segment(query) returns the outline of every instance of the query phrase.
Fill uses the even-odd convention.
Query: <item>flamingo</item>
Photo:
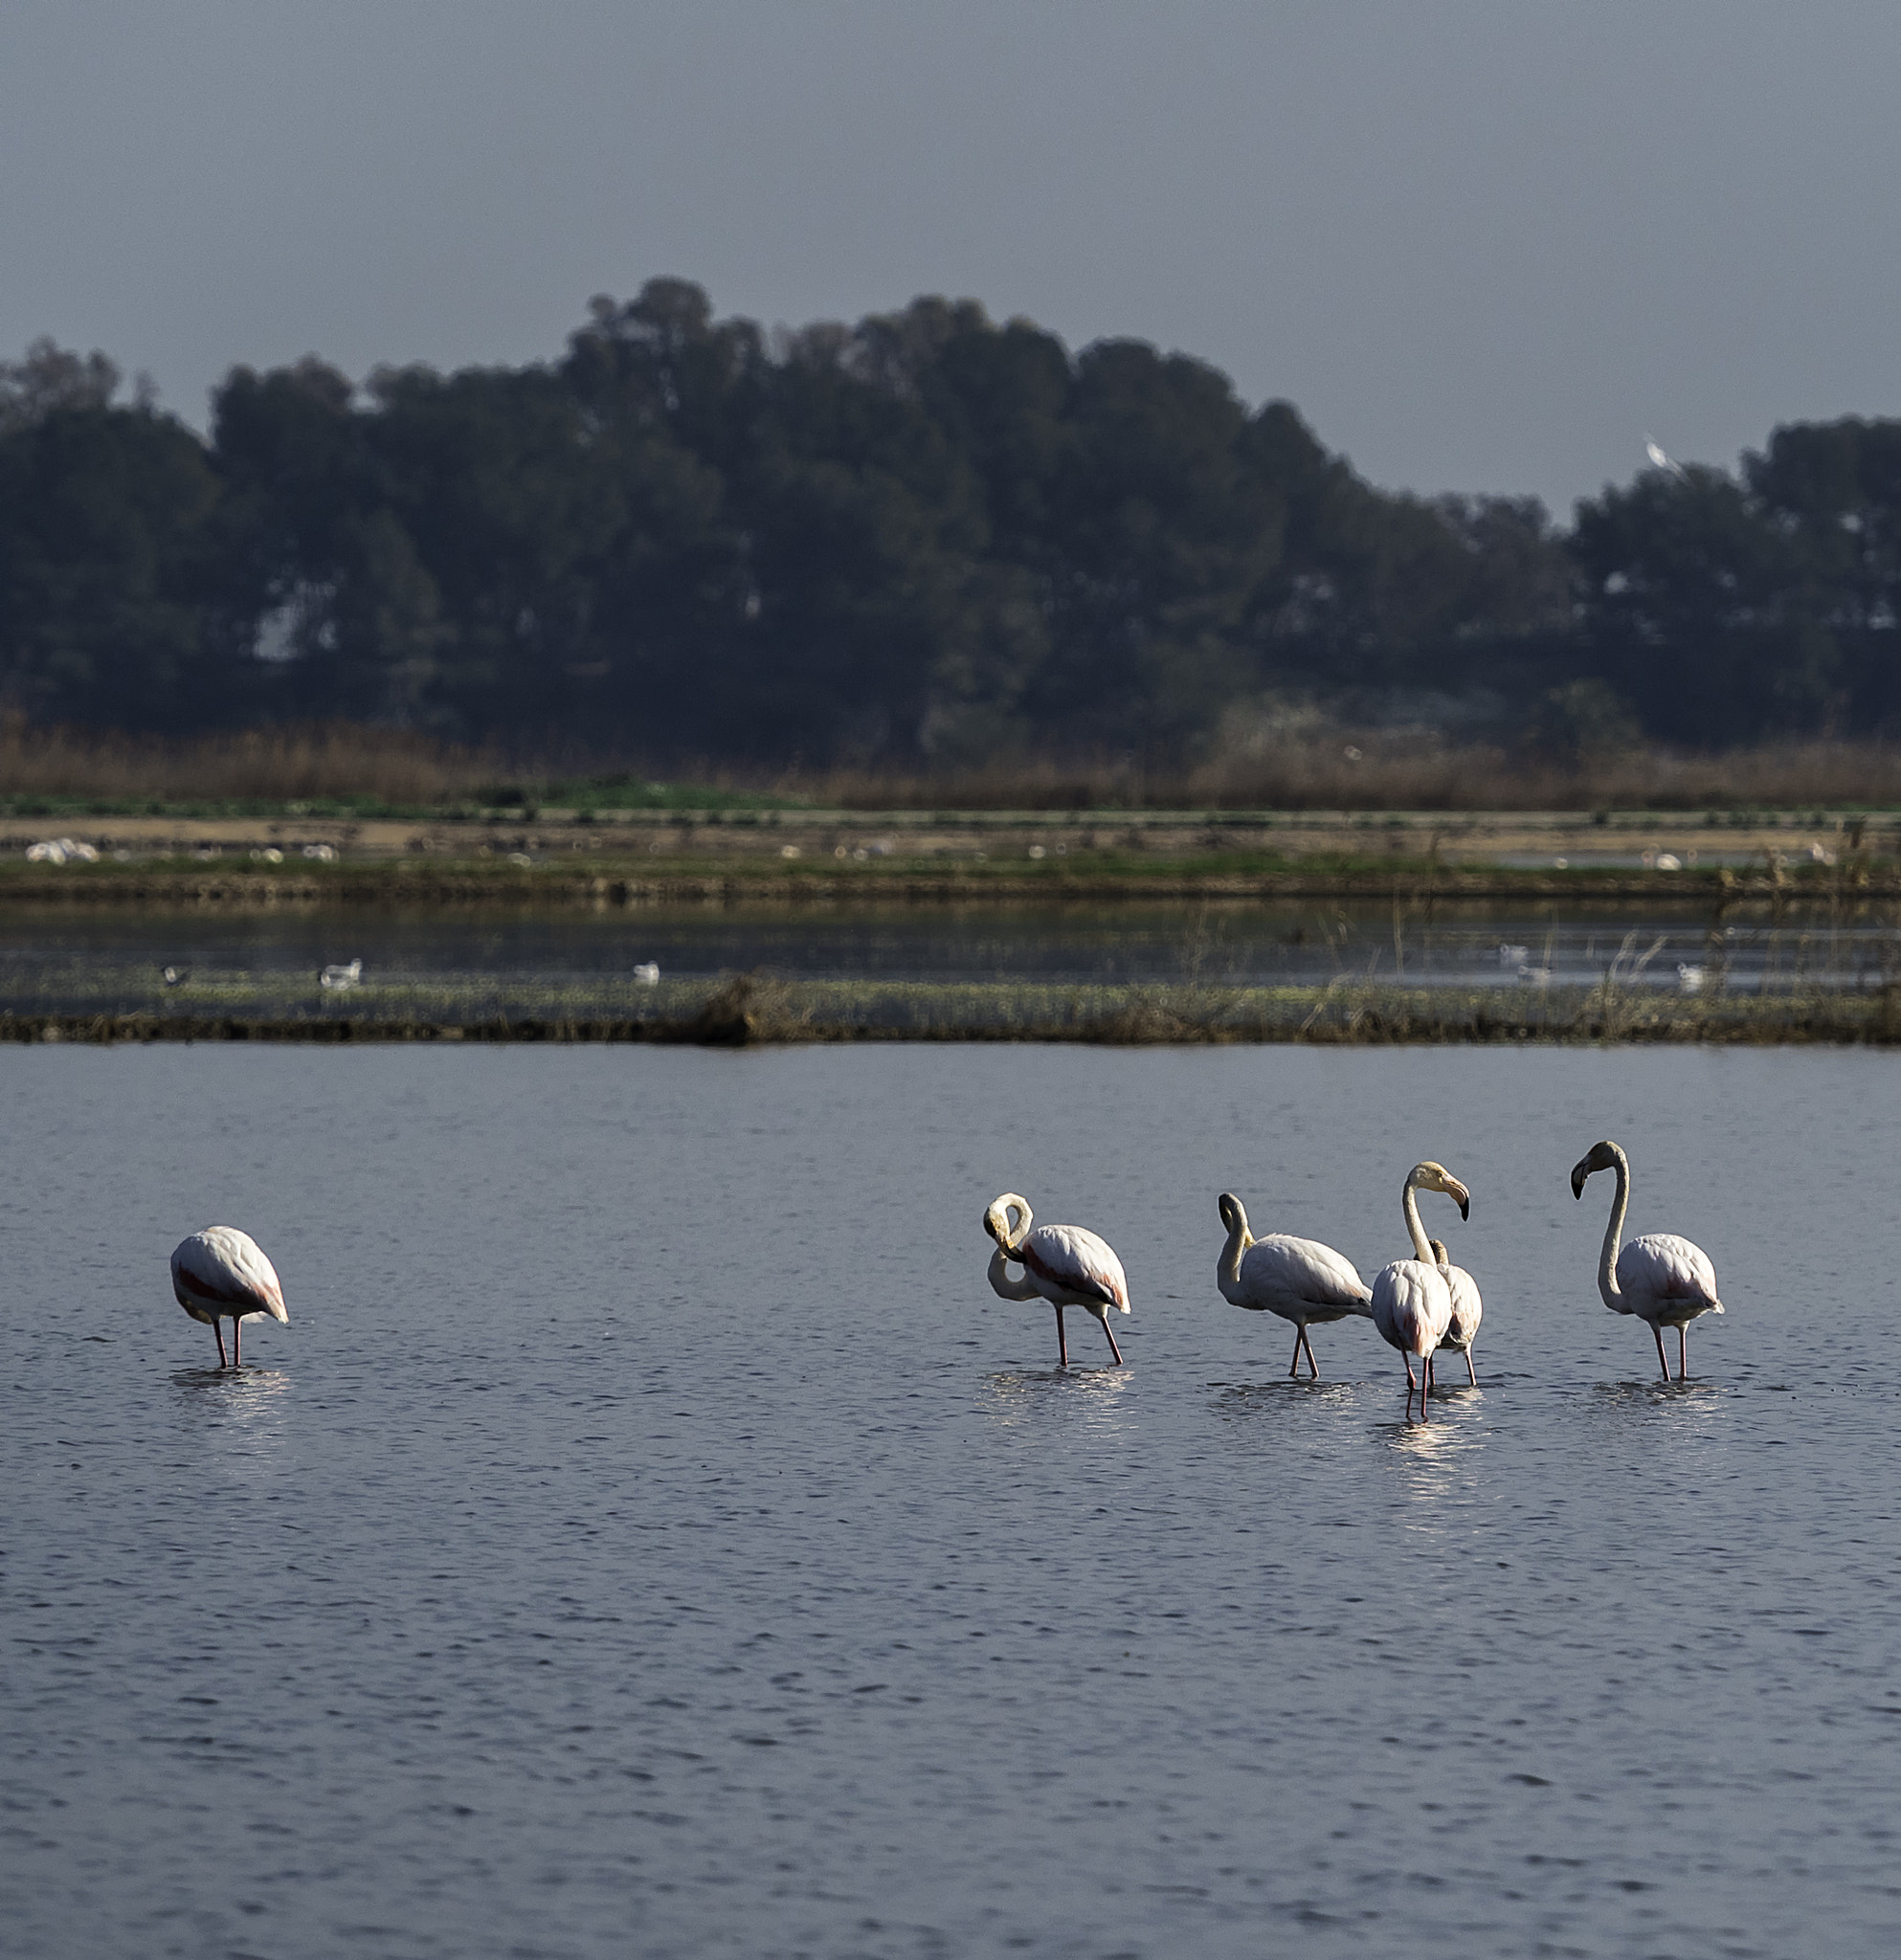
[[[1433,1259],[1447,1283],[1452,1300],[1452,1318],[1446,1333],[1440,1342],[1439,1348],[1462,1352],[1467,1360],[1471,1385],[1476,1387],[1476,1376],[1471,1355],[1471,1348],[1483,1316],[1483,1304],[1479,1289],[1471,1275],[1464,1269],[1450,1264],[1448,1252],[1443,1242],[1434,1239],[1429,1242]]]
[[[1302,1351],[1306,1351],[1312,1378],[1318,1373],[1308,1332],[1308,1325],[1331,1323],[1352,1315],[1370,1316],[1372,1296],[1353,1263],[1337,1251],[1322,1243],[1280,1233],[1255,1240],[1241,1198],[1226,1192],[1218,1199],[1219,1214],[1230,1235],[1218,1266],[1218,1283],[1224,1298],[1239,1307],[1274,1313],[1296,1325],[1297,1339],[1288,1376],[1296,1377]]]
[[[244,1318],[269,1317],[287,1325],[288,1318],[280,1280],[269,1258],[246,1233],[231,1227],[212,1226],[184,1239],[171,1255],[170,1269],[175,1297],[190,1318],[213,1326],[222,1367],[241,1367],[241,1323]],[[219,1322],[228,1315],[234,1322],[233,1354],[228,1364]]]
[[[1456,1198],[1463,1217],[1469,1216],[1469,1194],[1465,1187],[1435,1161],[1416,1164],[1402,1185],[1402,1211],[1417,1257],[1386,1265],[1374,1280],[1371,1314],[1376,1329],[1406,1360],[1409,1409],[1414,1386],[1412,1360],[1417,1355],[1421,1362],[1420,1407],[1423,1418],[1432,1371],[1431,1356],[1448,1332],[1454,1308],[1449,1284],[1434,1261],[1413,1194],[1419,1189],[1437,1191]]]
[[[1605,1305],[1613,1312],[1635,1315],[1652,1327],[1665,1381],[1670,1379],[1660,1328],[1674,1325],[1679,1333],[1680,1355],[1679,1381],[1687,1372],[1687,1325],[1705,1312],[1723,1314],[1711,1260],[1703,1250],[1688,1239],[1670,1234],[1640,1236],[1618,1250],[1628,1201],[1630,1175],[1627,1155],[1614,1141],[1599,1141],[1571,1171],[1573,1197],[1581,1200],[1585,1181],[1599,1169],[1616,1169],[1616,1198],[1600,1253],[1597,1283]]]
[[[987,1271],[994,1292],[1007,1300],[1043,1299],[1054,1306],[1059,1336],[1060,1365],[1068,1366],[1063,1316],[1064,1305],[1082,1306],[1102,1324],[1117,1367],[1124,1363],[1107,1317],[1111,1306],[1127,1315],[1130,1309],[1125,1271],[1117,1255],[1100,1236],[1081,1227],[1048,1224],[1032,1230],[1033,1213],[1025,1197],[1005,1192],[987,1207],[982,1223],[996,1245]],[[1008,1278],[1006,1262],[1021,1263],[1025,1271],[1020,1281]]]

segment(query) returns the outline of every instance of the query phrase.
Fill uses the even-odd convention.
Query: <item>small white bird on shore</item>
[[[175,1297],[190,1317],[213,1327],[222,1367],[241,1367],[241,1324],[244,1319],[270,1318],[287,1325],[288,1317],[280,1283],[272,1263],[249,1235],[235,1228],[212,1226],[184,1239],[171,1255],[170,1269]],[[233,1350],[228,1362],[220,1324],[228,1316],[234,1323]]]
[[[346,964],[333,963],[325,966],[320,973],[320,985],[326,990],[347,990],[356,985],[362,977],[362,959],[358,957]]]
[[[1679,479],[1687,480],[1688,473],[1681,465],[1671,458],[1646,432],[1644,438],[1644,447],[1647,459],[1653,468],[1673,476]]]
[[[659,986],[661,976],[659,963],[650,961],[635,965],[633,969],[633,976],[637,982],[649,987]]]

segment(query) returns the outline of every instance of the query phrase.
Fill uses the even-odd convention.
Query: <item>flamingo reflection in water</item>
[[[1112,1309],[1128,1314],[1130,1310],[1126,1276],[1120,1258],[1101,1236],[1084,1228],[1062,1225],[1034,1226],[1029,1201],[1016,1192],[1005,1192],[993,1201],[984,1214],[984,1228],[996,1244],[987,1271],[992,1289],[1006,1300],[1043,1299],[1055,1307],[1061,1366],[1068,1364],[1063,1316],[1064,1305],[1080,1306],[1100,1321],[1118,1368],[1124,1364],[1107,1315]],[[1009,1278],[1008,1263],[1018,1263],[1024,1268],[1021,1279]]]
[[[241,1367],[241,1324],[244,1319],[270,1318],[287,1325],[288,1316],[279,1277],[271,1262],[249,1235],[235,1228],[213,1225],[184,1239],[171,1255],[170,1269],[175,1297],[189,1316],[213,1327],[222,1367]],[[220,1324],[227,1316],[234,1322],[233,1352],[228,1362]]]

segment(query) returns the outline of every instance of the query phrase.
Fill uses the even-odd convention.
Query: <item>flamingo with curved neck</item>
[[[1297,1337],[1289,1376],[1296,1376],[1304,1350],[1313,1378],[1318,1374],[1308,1327],[1371,1312],[1371,1294],[1351,1260],[1323,1243],[1279,1233],[1256,1239],[1251,1233],[1245,1206],[1234,1192],[1222,1192],[1217,1204],[1229,1236],[1217,1267],[1218,1284],[1225,1300],[1247,1310],[1271,1312],[1296,1325]]]
[[[1120,1258],[1101,1236],[1084,1228],[1060,1225],[1034,1226],[1030,1203],[1018,1193],[1004,1192],[987,1206],[982,1223],[996,1245],[988,1267],[988,1281],[997,1296],[1009,1300],[1043,1299],[1056,1310],[1061,1367],[1068,1364],[1063,1317],[1064,1305],[1079,1305],[1098,1320],[1108,1341],[1116,1367],[1124,1363],[1107,1319],[1108,1311],[1130,1312],[1127,1280]],[[1007,1269],[1012,1262],[1024,1267],[1021,1279],[1011,1279]]]
[[[1450,1286],[1436,1263],[1419,1214],[1415,1193],[1419,1189],[1440,1192],[1456,1198],[1463,1217],[1469,1216],[1469,1193],[1465,1186],[1441,1165],[1428,1159],[1413,1167],[1402,1185],[1402,1212],[1417,1257],[1389,1264],[1374,1279],[1372,1317],[1383,1339],[1402,1353],[1407,1369],[1409,1413],[1413,1390],[1418,1386],[1422,1419],[1432,1381],[1431,1356],[1446,1333],[1453,1313]],[[1421,1362],[1420,1379],[1416,1386],[1411,1364],[1416,1355]]]
[[[1616,1193],[1599,1260],[1598,1282],[1601,1300],[1612,1312],[1636,1316],[1651,1326],[1665,1381],[1671,1379],[1660,1330],[1669,1325],[1679,1332],[1680,1360],[1678,1381],[1687,1374],[1687,1325],[1702,1313],[1723,1314],[1711,1260],[1700,1247],[1676,1234],[1644,1235],[1620,1248],[1631,1184],[1628,1157],[1618,1144],[1606,1139],[1596,1145],[1573,1169],[1570,1179],[1575,1198],[1581,1200],[1586,1180],[1600,1169],[1615,1170]]]

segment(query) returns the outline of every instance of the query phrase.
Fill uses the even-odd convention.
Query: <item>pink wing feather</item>
[[[170,1262],[175,1297],[187,1311],[201,1319],[235,1314],[263,1314],[286,1323],[288,1318],[280,1280],[270,1260],[248,1235],[231,1227],[211,1227],[185,1239],[174,1251]]]
[[[1701,1248],[1681,1236],[1666,1234],[1640,1236],[1623,1247],[1616,1262],[1619,1288],[1634,1300],[1640,1296],[1661,1305],[1675,1302],[1701,1303],[1711,1311],[1720,1307],[1712,1263]]]
[[[1126,1275],[1119,1258],[1104,1239],[1087,1229],[1060,1225],[1036,1226],[1022,1242],[1019,1253],[1027,1269],[1044,1280],[1126,1313],[1130,1311]]]

